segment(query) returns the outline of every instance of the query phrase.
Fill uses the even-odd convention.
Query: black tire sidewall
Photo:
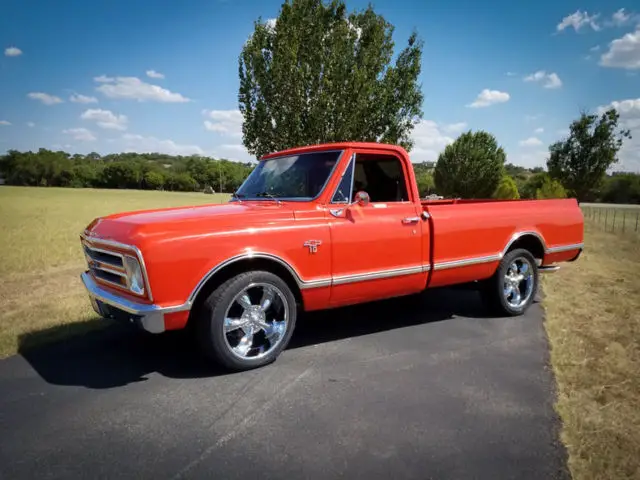
[[[203,351],[209,358],[227,369],[237,371],[246,370],[266,365],[273,362],[286,347],[294,331],[297,314],[296,299],[286,282],[273,273],[265,271],[252,271],[239,274],[226,281],[213,291],[203,304],[198,317],[198,340]],[[280,344],[265,356],[257,359],[241,359],[231,352],[225,338],[224,329],[225,314],[234,297],[252,283],[268,283],[279,289],[285,297],[289,305],[289,317],[285,334]]]
[[[492,286],[493,303],[500,309],[501,313],[512,316],[522,315],[534,301],[537,294],[539,283],[539,273],[535,258],[528,250],[522,249],[515,249],[507,253],[503,258],[496,273]],[[508,269],[513,262],[517,257],[524,257],[529,263],[532,269],[534,282],[532,293],[526,303],[519,307],[515,308],[508,304],[503,293],[503,287],[504,277]]]

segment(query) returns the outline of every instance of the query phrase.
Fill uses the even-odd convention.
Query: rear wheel
[[[286,346],[295,327],[296,315],[296,302],[292,291],[282,279],[272,273],[264,271],[254,271],[240,274],[226,281],[213,291],[203,304],[198,314],[196,325],[196,332],[199,344],[205,355],[216,363],[228,369],[239,371],[259,367],[274,361]]]
[[[497,270],[493,276],[484,282],[481,291],[485,303],[493,313],[511,316],[515,316],[523,314],[533,302],[538,288],[538,269],[534,256],[526,249],[516,249],[509,252],[503,257]]]

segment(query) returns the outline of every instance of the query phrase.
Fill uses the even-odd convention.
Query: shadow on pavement
[[[187,331],[169,332],[157,336],[138,331],[128,325],[117,324],[39,348],[28,348],[34,343],[32,337],[38,335],[55,336],[55,327],[46,331],[27,334],[20,338],[20,353],[44,380],[55,385],[81,386],[93,389],[113,388],[147,380],[144,375],[155,372],[170,378],[200,378],[229,374],[209,365],[198,353]],[[418,295],[321,312],[313,312],[300,316],[288,349],[294,349],[342,339],[444,320],[457,316],[482,318],[486,315],[476,292],[472,290],[458,289],[436,289]]]

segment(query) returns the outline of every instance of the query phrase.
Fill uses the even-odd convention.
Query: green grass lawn
[[[40,188],[1,186],[0,191],[0,245],[4,257],[0,265],[0,357],[15,353],[19,347],[55,339],[73,332],[94,328],[103,323],[95,321],[95,315],[90,306],[79,277],[86,264],[79,244],[79,235],[86,225],[96,217],[123,211],[224,202],[229,196],[222,194],[184,193],[152,191]]]
[[[560,272],[543,277],[545,321],[551,347],[551,361],[558,385],[558,397],[556,407],[562,419],[562,439],[568,449],[570,470],[574,479],[640,479],[640,314],[640,282],[637,277],[640,264],[640,238],[636,235],[625,235],[603,231],[600,225],[587,219],[585,231],[585,250],[577,262],[563,264]]]

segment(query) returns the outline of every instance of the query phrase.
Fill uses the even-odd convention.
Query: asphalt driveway
[[[553,379],[548,367],[548,349],[542,323],[542,309],[536,304],[521,318],[485,318],[474,291],[442,290],[419,296],[301,317],[289,349],[272,366],[238,374],[222,374],[204,366],[180,333],[152,337],[116,327],[0,361],[0,478],[195,478],[222,479],[243,478],[296,479],[300,478],[535,479],[565,478],[565,453],[558,442],[558,422],[553,411]]]

